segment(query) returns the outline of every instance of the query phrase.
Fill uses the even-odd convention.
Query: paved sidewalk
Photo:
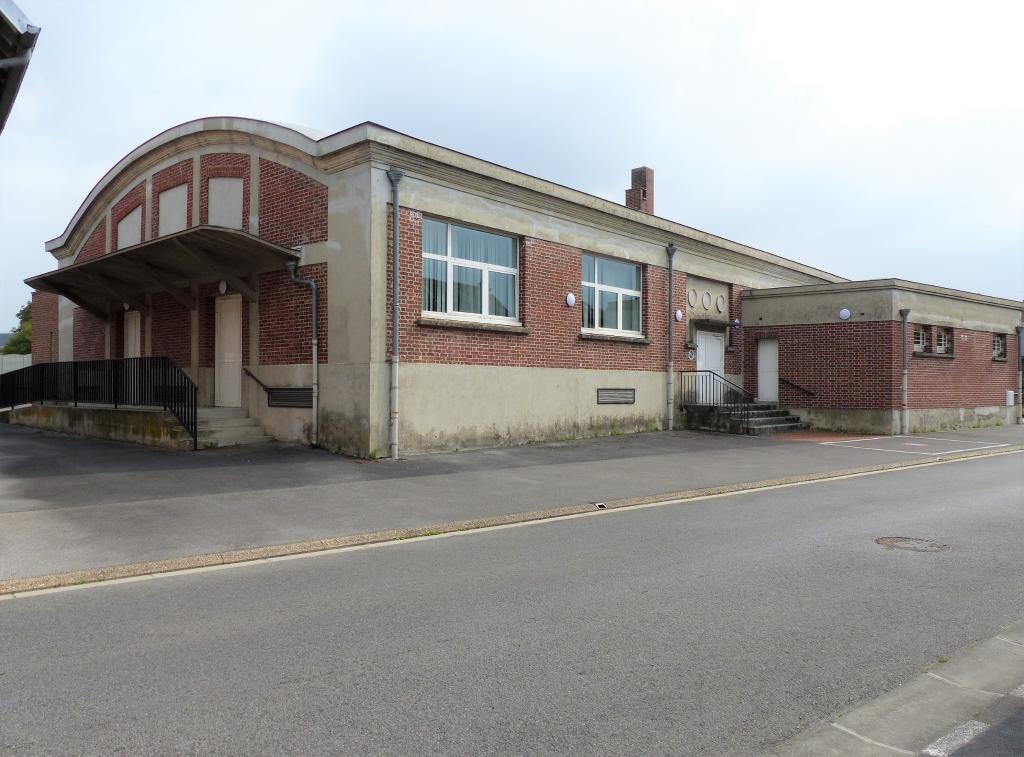
[[[1008,427],[908,439],[887,438],[868,444],[843,445],[851,436],[754,438],[695,432],[654,433],[416,457],[399,461],[360,461],[284,444],[182,453],[68,437],[0,424],[0,580],[394,529],[422,527],[587,502],[603,501],[937,457],[954,449],[1001,449],[990,445],[1024,444],[1024,427]]]
[[[826,723],[822,723],[771,752],[774,757],[868,757],[901,755],[921,755],[925,757],[995,757],[1024,754],[1024,620],[1005,629],[995,637],[964,651],[948,660],[943,659],[903,685]]]

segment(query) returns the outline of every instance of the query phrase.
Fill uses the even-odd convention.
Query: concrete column
[[[193,179],[192,183],[193,187],[191,215],[191,226],[198,226],[200,223],[200,184],[201,180],[200,161],[199,155],[193,157]]]
[[[248,231],[251,234],[259,236],[260,178],[260,163],[258,154],[251,154],[250,159],[249,205]]]

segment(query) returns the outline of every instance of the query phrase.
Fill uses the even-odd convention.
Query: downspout
[[[290,261],[287,265],[292,282],[306,286],[311,290],[312,340],[312,429],[312,446],[319,447],[319,378],[318,355],[318,288],[314,280],[298,277],[297,272],[298,262]]]
[[[902,349],[903,353],[902,366],[902,392],[901,415],[901,434],[909,434],[908,374],[908,321],[911,311],[910,309],[901,309],[899,312],[902,319]]]
[[[390,375],[389,451],[391,459],[399,459],[398,430],[399,394],[398,369],[400,357],[400,337],[399,324],[400,302],[400,274],[399,270],[400,254],[400,220],[399,185],[404,175],[402,171],[392,168],[387,174],[392,190],[392,279],[391,283],[392,305],[391,323],[392,345]]]
[[[667,363],[666,401],[666,427],[671,432],[674,427],[674,371],[673,348],[674,302],[674,256],[677,249],[671,242],[666,249],[668,257],[668,300],[667,305],[668,315],[667,336],[668,340]]]
[[[1018,355],[1017,353],[1018,363],[1017,401],[1018,411],[1018,424],[1024,424],[1024,323],[1020,323],[1016,327]]]

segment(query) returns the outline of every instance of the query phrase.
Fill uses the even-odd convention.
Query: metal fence
[[[53,402],[96,404],[116,407],[160,407],[174,415],[192,437],[194,450],[197,445],[198,395],[197,386],[174,361],[167,357],[148,357],[104,360],[41,363],[0,375],[0,409],[25,404]]]

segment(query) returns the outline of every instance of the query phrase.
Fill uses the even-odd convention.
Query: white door
[[[241,407],[242,352],[241,297],[237,295],[216,298],[215,311],[215,405],[222,407]]]
[[[137,311],[129,311],[124,314],[124,335],[123,356],[126,358],[136,358],[141,356],[141,314]]]
[[[696,362],[698,371],[711,371],[724,379],[724,335],[720,333],[702,331],[698,330],[696,334],[697,340],[697,355]],[[722,396],[723,386],[721,382],[705,375],[698,374],[698,402],[716,404],[725,400]]]
[[[778,366],[779,354],[779,344],[777,339],[763,339],[758,341],[758,358],[757,367],[758,381],[757,386],[758,402],[778,402],[779,374]]]

